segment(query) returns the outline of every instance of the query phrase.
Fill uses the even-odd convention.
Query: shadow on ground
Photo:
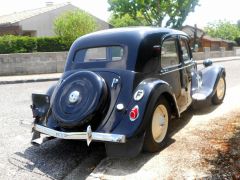
[[[101,170],[106,176],[110,175],[110,177],[113,176],[124,176],[138,172],[145,164],[157,155],[161,153],[161,151],[157,153],[147,153],[143,152],[138,155],[137,157],[129,159],[123,158],[119,159],[109,158],[104,159],[99,166],[101,168],[97,168],[92,175],[97,174],[101,174]],[[172,119],[171,124],[169,131],[170,136],[167,145],[163,148],[165,149],[169,146],[175,142],[175,140],[173,136],[186,126],[191,120],[194,114],[199,114],[197,115],[209,113],[215,110],[218,106],[206,106],[206,108],[202,108],[198,110],[189,109],[181,115],[181,118],[178,118]],[[108,172],[107,170],[108,168],[112,169]]]
[[[85,172],[84,176],[80,178],[83,179],[89,175],[104,157],[106,157],[105,152],[104,144],[100,143],[92,143],[90,147],[87,147],[86,142],[78,141],[70,141],[54,139],[43,144],[39,147],[31,146],[27,148],[24,152],[17,152],[9,158],[9,162],[20,169],[26,171],[51,179],[63,179],[78,166],[93,154],[95,159],[94,163],[91,166],[84,170]],[[172,124],[169,130],[170,138],[165,149],[176,141],[172,137],[183,128],[190,122],[194,114],[203,114],[208,113],[215,110],[217,106],[212,107],[208,107],[197,111],[189,109],[189,110],[182,114],[181,118],[171,120]],[[157,155],[162,152],[157,153],[141,153],[136,157],[126,161],[126,159],[117,159],[118,165],[121,164],[121,166],[119,167],[128,168],[130,163],[132,168],[130,173],[124,169],[118,171],[114,171],[114,174],[110,174],[108,175],[123,176],[132,173],[137,172],[144,164]],[[112,158],[107,158],[101,163],[104,166],[111,166],[111,162],[114,162],[116,159]]]
[[[86,142],[76,141],[70,141],[55,139],[47,142],[38,147],[32,145],[23,152],[16,152],[13,156],[9,158],[9,162],[13,165],[18,167],[18,169],[25,170],[50,179],[63,179],[67,175],[85,159],[89,157],[94,151],[96,156],[95,161],[91,166],[89,170],[89,166],[85,171],[88,176],[96,166],[105,156],[105,152],[104,145],[99,143],[92,143],[90,147],[87,147]]]

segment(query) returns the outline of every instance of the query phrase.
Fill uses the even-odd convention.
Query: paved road
[[[226,73],[227,73],[226,77],[227,87],[229,88],[234,87],[240,85],[240,58],[239,60],[227,62],[223,62],[215,63],[213,64],[224,66],[226,69]],[[202,65],[199,65],[199,69],[203,67]]]
[[[19,126],[19,121],[22,120],[31,121],[31,111],[29,106],[31,102],[30,99],[31,92],[44,93],[48,86],[54,82],[45,82],[43,83],[32,83],[9,85],[0,85],[0,153],[0,179],[61,179],[71,172],[75,167],[83,162],[82,169],[83,180],[85,175],[87,175],[92,171],[95,166],[105,155],[104,147],[102,145],[94,144],[88,149],[85,142],[76,142],[72,143],[64,140],[53,140],[39,147],[32,146],[30,143],[31,134],[29,128]],[[94,149],[94,153],[92,153],[92,149]]]
[[[84,179],[105,156],[104,147],[100,144],[94,144],[88,149],[85,142],[74,142],[76,143],[60,140],[53,140],[39,147],[34,147],[29,143],[31,136],[29,128],[19,126],[20,120],[24,120],[31,121],[31,111],[29,107],[31,103],[30,96],[32,92],[40,93],[44,93],[48,86],[54,82],[43,82],[41,83],[33,83],[4,85],[0,85],[0,145],[0,179],[59,179],[75,177],[80,173]],[[239,85],[240,79],[239,73],[240,61],[233,61],[226,63],[218,63],[224,65],[227,69],[227,83],[229,88]]]

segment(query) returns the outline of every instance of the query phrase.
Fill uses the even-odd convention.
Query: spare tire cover
[[[73,74],[66,78],[60,85],[53,100],[52,111],[54,117],[62,127],[74,127],[79,126],[86,123],[90,121],[94,114],[102,109],[106,103],[107,97],[107,87],[105,82],[103,78],[93,72],[87,71],[81,71]]]

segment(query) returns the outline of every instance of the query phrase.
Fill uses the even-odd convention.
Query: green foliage
[[[222,21],[218,21],[213,23],[209,23],[205,29],[204,29],[207,33],[208,34],[213,37],[221,38],[227,40],[234,40],[239,37],[240,37],[240,29],[237,24],[234,24],[228,21],[224,21],[226,20]]]
[[[35,38],[20,36],[7,35],[5,36],[0,36],[0,52],[1,54],[6,53],[24,53],[36,51],[37,47],[36,43],[36,39]]]
[[[0,54],[17,53],[22,53],[37,52],[35,51],[42,52],[49,52],[66,51],[69,49],[69,45],[65,44],[60,37],[42,37],[38,38],[34,37],[18,36],[8,35],[4,35],[6,36],[0,36]]]
[[[113,16],[110,17],[109,23],[113,25],[115,27],[119,27],[134,26],[141,26],[148,25],[144,18],[145,17],[138,17],[137,19],[133,19],[133,18],[128,15],[130,14],[126,14],[121,17]]]
[[[240,20],[238,20],[237,23],[238,28],[240,28]]]
[[[70,46],[74,40],[78,38],[78,37],[94,31],[97,29],[97,25],[95,21],[92,16],[85,12],[83,11],[78,10],[74,11],[70,11],[65,13],[56,19],[54,23],[54,30],[57,36],[61,37],[64,42]]]
[[[159,26],[162,27],[163,25],[163,20],[166,21],[165,27],[180,28],[185,20],[189,13],[194,11],[195,8],[198,4],[199,0],[165,0],[167,1],[159,0],[108,0],[108,2],[110,6],[109,10],[111,11],[114,18],[120,18],[126,15],[127,14],[134,20],[138,22],[142,22],[142,17],[143,17],[147,25]]]
[[[240,45],[240,37],[239,37],[235,39],[236,42],[239,47]]]
[[[61,38],[59,37],[39,37],[41,38],[36,38],[37,44],[37,51],[40,52],[53,52],[62,51],[66,51],[71,47],[69,46],[63,42]]]

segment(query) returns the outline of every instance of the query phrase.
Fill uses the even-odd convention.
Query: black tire
[[[168,137],[169,131],[169,127],[171,115],[171,110],[168,102],[165,97],[160,97],[159,99],[152,110],[151,117],[151,121],[148,125],[146,131],[143,147],[143,150],[147,152],[157,152],[166,147],[168,139],[170,138]],[[165,136],[162,138],[161,136],[160,140],[161,141],[156,141],[153,134],[153,122],[155,125],[154,114],[158,107],[165,107],[167,115],[167,124],[166,131],[162,136]]]
[[[215,94],[213,95],[212,100],[212,104],[214,105],[218,105],[222,103],[224,99],[226,91],[226,85],[225,76],[223,75],[222,74],[217,85]]]
[[[106,84],[103,78],[93,72],[87,71],[80,71],[73,74],[68,77],[62,82],[58,88],[53,100],[52,112],[53,116],[57,121],[60,126],[66,128],[73,128],[78,127],[90,122],[95,116],[95,115],[99,115],[99,112],[104,113],[104,107],[106,106],[107,102],[108,93]],[[79,93],[77,99],[73,102],[70,101],[73,93]],[[102,119],[98,119],[98,123],[100,123]]]

